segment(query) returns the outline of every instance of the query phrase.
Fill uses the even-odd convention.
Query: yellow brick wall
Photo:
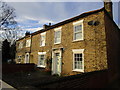
[[[31,51],[30,62],[33,63],[37,64],[38,62],[38,52],[46,52],[46,57],[52,58],[51,57],[52,49],[54,48],[58,48],[63,47],[64,49],[62,60],[62,74],[65,75],[71,75],[80,73],[78,72],[74,72],[72,71],[73,59],[72,49],[84,49],[84,64],[85,72],[89,72],[99,70],[105,69],[107,68],[107,64],[106,47],[106,38],[105,34],[104,17],[104,12],[98,12],[100,13],[93,14],[88,16],[81,19],[78,20],[80,20],[84,19],[83,23],[84,31],[84,40],[79,41],[75,42],[73,42],[73,22],[67,23],[69,24],[62,25],[62,39],[60,44],[56,45],[54,43],[54,29],[53,29],[46,31],[46,46],[42,47],[40,47],[40,34],[33,35],[32,38],[32,44]],[[92,20],[98,21],[100,22],[98,26],[92,26],[88,25],[88,22]]]

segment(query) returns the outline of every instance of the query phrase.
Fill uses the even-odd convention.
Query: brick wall
[[[2,73],[5,74],[19,72],[25,72],[34,71],[35,69],[35,64],[2,64]]]
[[[107,76],[108,74],[107,70],[102,70],[104,71],[98,71],[87,73],[76,75],[65,77],[63,77],[58,80],[51,82],[45,81],[47,82],[43,83],[36,85],[36,87],[41,88],[104,88],[108,86],[108,80]]]
[[[107,55],[108,63],[109,71],[110,75],[109,73],[109,79],[112,81],[116,79],[120,76],[120,70],[119,72],[120,68],[120,64],[119,66],[120,62],[120,31],[118,27],[115,23],[107,14],[106,12],[105,17],[105,24],[106,28],[105,26],[106,30],[106,34],[107,48]]]

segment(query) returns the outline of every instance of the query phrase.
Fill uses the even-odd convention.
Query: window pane
[[[39,59],[40,63],[40,65],[44,65],[43,66],[45,65],[44,61],[45,63],[44,59],[45,61],[45,56],[44,55],[40,55],[39,57],[40,61]]]
[[[41,39],[40,44],[41,46],[45,46],[45,35],[41,35]]]
[[[83,38],[82,37],[82,33],[75,33],[75,40]]]
[[[60,36],[61,31],[55,31],[55,40],[54,38],[55,42],[55,43],[59,43],[61,39]]]
[[[77,25],[79,26],[75,26],[74,28],[75,32],[74,30],[75,34],[77,32],[82,32],[82,25]]]
[[[75,54],[74,55],[74,69],[83,69],[82,66],[82,62],[83,58],[82,60],[82,54],[77,54],[79,53]]]

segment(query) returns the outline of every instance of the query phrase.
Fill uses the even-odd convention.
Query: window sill
[[[83,41],[85,39],[80,39],[76,40],[71,41],[73,42]]]
[[[58,43],[53,43],[56,45],[62,43],[60,42]]]
[[[37,65],[37,67],[45,68],[45,66],[41,65]]]
[[[84,72],[84,70],[82,69],[75,69],[71,71],[80,72]]]
[[[40,46],[40,47],[44,47],[45,45],[44,46]]]

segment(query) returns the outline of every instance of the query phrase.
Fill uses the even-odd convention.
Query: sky
[[[57,23],[68,19],[76,16],[88,11],[90,11],[102,8],[104,6],[103,2],[8,2],[8,4],[14,8],[15,8],[15,12],[17,17],[16,18],[16,22],[17,20],[18,24],[22,30],[28,31],[32,32],[31,33],[36,31],[42,29],[44,24],[52,23],[52,25],[56,24]],[[118,2],[113,2],[113,12],[114,10],[113,14],[114,20],[117,24],[120,23],[118,20]]]

